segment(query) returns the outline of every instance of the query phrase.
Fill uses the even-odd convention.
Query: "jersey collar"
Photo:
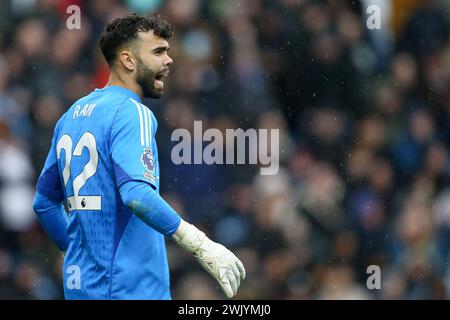
[[[102,89],[97,88],[93,91],[98,92],[112,92],[125,94],[132,98],[140,103],[142,103],[141,98],[134,92],[124,87],[118,86],[106,86],[108,87],[100,88]]]

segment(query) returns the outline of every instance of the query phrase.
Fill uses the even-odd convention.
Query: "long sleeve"
[[[175,232],[180,224],[181,218],[159,194],[148,183],[140,181],[128,181],[120,186],[120,192],[123,203],[135,214],[148,225],[164,235],[169,236]]]
[[[56,201],[43,195],[37,190],[33,203],[33,208],[42,226],[51,239],[61,251],[66,251],[69,244],[69,239],[67,234],[68,218],[63,206],[61,202]]]

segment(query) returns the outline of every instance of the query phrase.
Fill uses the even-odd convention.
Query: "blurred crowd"
[[[431,0],[130,0],[16,0],[1,2],[0,19],[0,299],[62,299],[61,256],[39,225],[31,207],[35,183],[49,149],[55,122],[74,101],[108,82],[108,68],[96,43],[106,21],[130,13],[158,12],[175,27],[175,36],[170,42],[174,63],[164,99],[145,101],[159,121],[157,136],[161,170],[161,193],[183,217],[235,252],[246,266],[247,276],[237,295],[243,299],[450,299],[450,45],[450,13],[447,1]],[[170,158],[172,148],[171,133],[176,128],[193,129],[193,120],[203,120],[203,128],[276,128],[280,130],[280,170],[276,175],[262,176],[257,165],[174,165]],[[167,240],[173,299],[219,299],[223,297],[213,279],[189,256]],[[68,30],[66,8],[72,4],[81,7],[81,30]],[[378,265],[381,271],[381,290],[369,290],[366,285],[369,265]],[[374,3],[380,9],[381,29],[369,29],[367,8]]]

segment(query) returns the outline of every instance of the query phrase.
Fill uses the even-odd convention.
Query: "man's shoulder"
[[[127,97],[119,103],[117,105],[116,111],[129,119],[131,118],[136,120],[141,119],[146,123],[151,123],[149,122],[156,123],[156,118],[150,108],[149,108],[140,101],[132,97]]]
[[[102,92],[97,89],[75,101],[61,118],[60,121],[64,118],[72,120],[80,118],[90,119],[95,121],[99,118],[106,122],[110,115],[113,119],[116,112],[123,106],[132,105],[129,97],[123,94],[114,92]]]

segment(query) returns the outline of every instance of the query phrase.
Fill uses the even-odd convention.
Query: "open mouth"
[[[154,83],[155,83],[155,88],[162,90],[164,87],[164,85],[163,78],[168,76],[169,72],[169,70],[164,70],[156,75]]]

